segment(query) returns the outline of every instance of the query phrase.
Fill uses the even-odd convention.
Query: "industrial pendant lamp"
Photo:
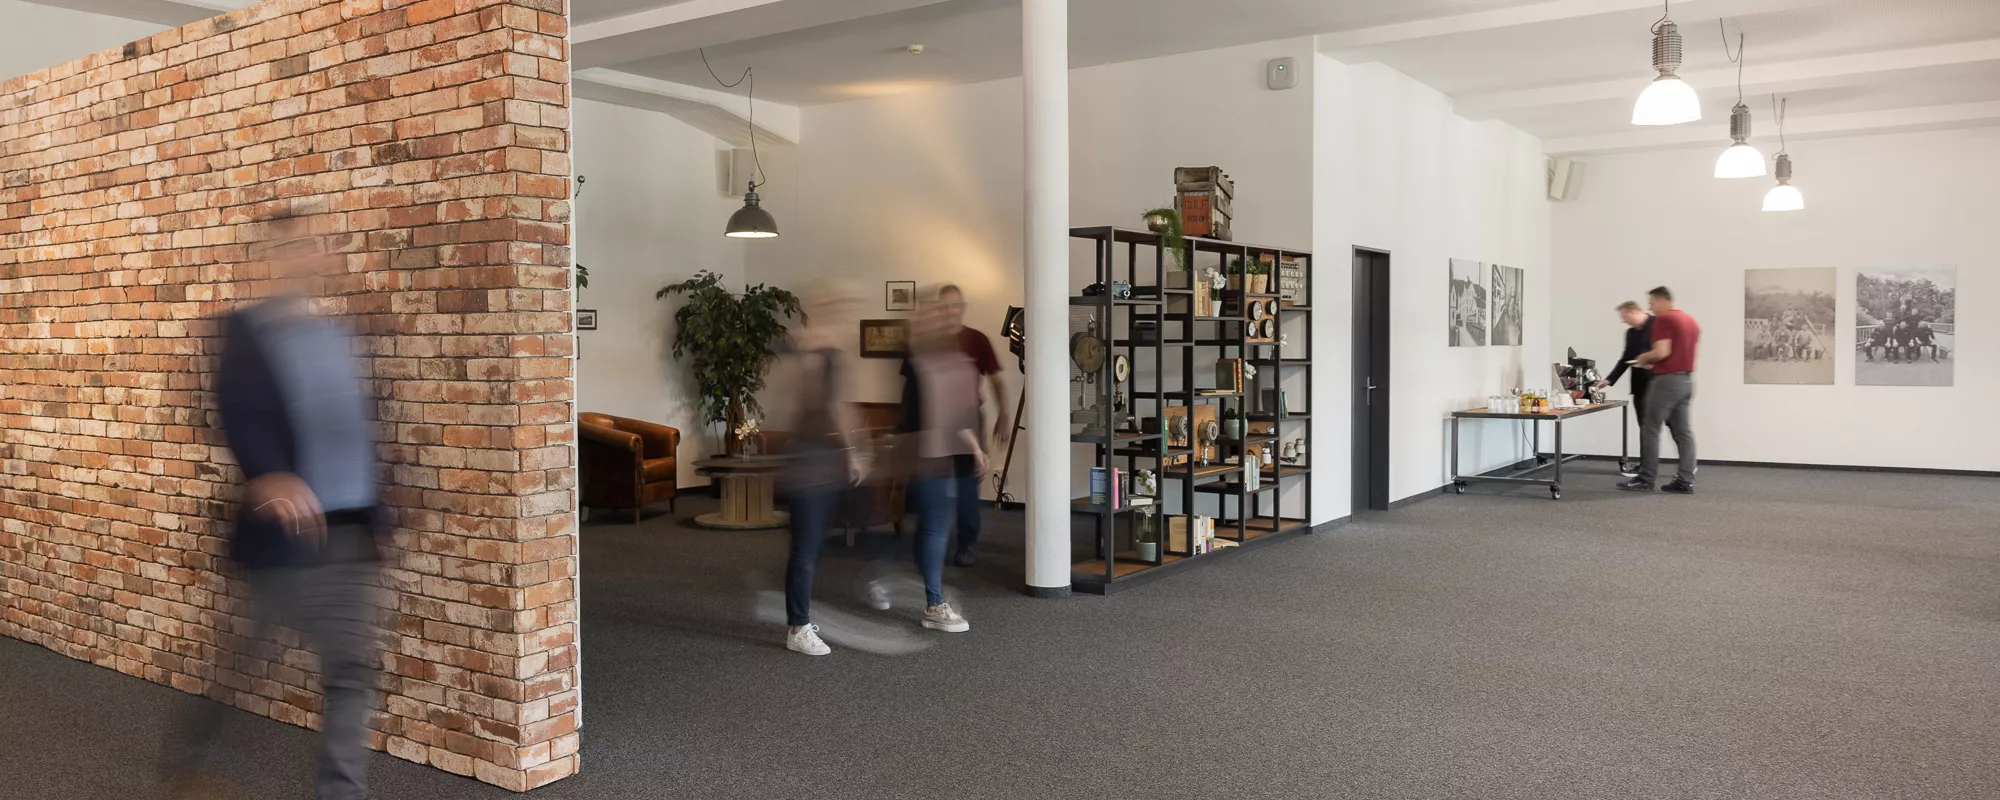
[[[746,67],[743,75],[734,83],[723,82],[708,64],[704,51],[698,49],[704,66],[716,82],[726,88],[731,88],[748,81],[746,95],[749,102],[748,120],[749,136],[755,167],[755,175],[748,182],[743,207],[735,212],[728,221],[724,236],[741,239],[757,239],[776,238],[779,234],[774,217],[766,210],[762,208],[758,188],[768,184],[762,169],[755,138],[754,76],[752,68]]]
[[[1743,35],[1739,30],[1739,39],[1735,57],[1730,59],[1739,66],[1738,80],[1739,98],[1731,113],[1730,122],[1730,132],[1732,143],[1719,158],[1716,164],[1714,176],[1720,179],[1749,178],[1766,176],[1767,170],[1763,155],[1756,147],[1748,143],[1752,130],[1751,111],[1742,99],[1742,73],[1744,57]],[[1729,51],[1725,25],[1723,29],[1723,39],[1726,57]]]
[[[1776,172],[1777,184],[1764,197],[1763,211],[1793,211],[1802,210],[1806,205],[1800,190],[1789,183],[1793,175],[1793,165],[1784,143],[1784,129],[1785,107],[1789,102],[1781,103],[1774,96],[1773,101],[1781,139],[1781,148],[1776,158]]]
[[[1653,126],[1681,124],[1701,119],[1700,103],[1695,91],[1675,74],[1683,61],[1683,41],[1676,23],[1664,15],[1653,27],[1653,66],[1659,74],[1640,96],[1634,107],[1632,121],[1634,125]]]

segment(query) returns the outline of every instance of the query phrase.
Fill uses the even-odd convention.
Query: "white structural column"
[[[1068,116],[1068,0],[1023,0],[1024,50],[1026,260],[1025,289],[1026,407],[1024,413],[1030,466],[1027,505],[1026,577],[1027,592],[1037,596],[1064,596],[1070,592],[1071,529],[1066,354],[1069,266],[1070,170]]]

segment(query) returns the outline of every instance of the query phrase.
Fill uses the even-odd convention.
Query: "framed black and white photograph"
[[[1744,326],[1744,378],[1746,384],[1829,385],[1835,382],[1835,361],[1833,353],[1837,271],[1831,268],[1799,268],[1791,269],[1750,269],[1745,271]]]
[[[915,309],[916,285],[915,281],[887,281],[885,285],[885,311],[911,311]]]
[[[578,309],[575,314],[576,324],[576,329],[580,331],[587,330],[596,330],[598,326],[598,311],[591,309]]]
[[[1892,269],[1863,269],[1857,273],[1855,318],[1857,359],[1855,366],[1855,384],[1866,386],[1950,386],[1954,385],[1956,281],[1956,268],[1950,267]]]
[[[1478,347],[1487,345],[1488,311],[1488,298],[1484,265],[1480,262],[1460,259],[1451,259],[1448,304],[1449,347]]]
[[[1524,288],[1525,273],[1522,269],[1490,264],[1492,306],[1491,321],[1491,343],[1496,346],[1518,346],[1523,344]]]

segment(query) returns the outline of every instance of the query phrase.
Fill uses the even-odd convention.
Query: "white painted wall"
[[[1975,309],[2000,292],[2000,227],[1994,224],[1993,186],[2000,185],[2000,130],[1982,129],[1797,142],[1790,147],[1808,204],[1806,211],[1778,214],[1759,210],[1769,180],[1719,181],[1711,177],[1716,151],[1697,149],[1592,158],[1580,199],[1554,205],[1554,344],[1576,347],[1606,363],[1617,355],[1622,333],[1611,308],[1657,285],[1668,285],[1705,328],[1696,377],[1695,425],[1702,458],[1764,462],[1986,470],[2000,470],[2000,420],[1989,408],[2000,393],[2000,369],[1994,368],[1995,326]],[[1955,265],[1958,271],[1960,316],[1954,388],[1855,386],[1852,306],[1857,268]],[[1840,270],[1836,377],[1834,386],[1745,385],[1741,371],[1743,269],[1828,266]],[[1595,453],[1617,452],[1615,430],[1583,440]],[[1758,140],[1770,153],[1775,137]]]
[[[728,218],[742,202],[721,192],[717,169],[718,140],[665,114],[577,99],[573,112],[575,173],[586,179],[576,206],[576,260],[590,268],[590,287],[578,291],[577,308],[598,310],[599,329],[578,332],[578,411],[608,413],[670,425],[682,430],[681,486],[705,485],[691,463],[704,453],[719,452],[720,440],[705,434],[689,369],[672,357],[674,300],[655,300],[656,290],[705,269],[743,280],[745,243],[722,236]]]
[[[1453,114],[1450,98],[1380,64],[1349,66],[1322,55],[1315,57],[1313,249],[1323,259],[1313,301],[1317,308],[1314,429],[1317,508],[1350,508],[1352,383],[1351,248],[1359,245],[1392,253],[1392,501],[1437,489],[1448,480],[1449,412],[1484,405],[1486,396],[1549,384],[1550,228],[1540,141],[1501,122],[1470,122]],[[1523,347],[1451,348],[1447,341],[1448,260],[1454,257],[1501,264],[1526,270]],[[1479,423],[1466,426],[1461,458],[1467,473],[1510,463],[1530,455],[1525,423]]]
[[[0,0],[0,47],[0,80],[18,76],[128,43],[164,30],[166,26],[69,9],[9,0]]]
[[[842,275],[866,296],[863,317],[895,317],[879,303],[884,281],[952,282],[961,286],[968,300],[968,323],[994,336],[1011,384],[1005,403],[1012,408],[1021,378],[997,333],[1007,307],[1022,302],[1023,160],[1021,81],[1010,79],[804,109],[801,144],[767,165],[774,179],[766,201],[785,233],[777,241],[753,244],[748,257],[750,279],[794,287],[819,275]],[[1139,211],[1172,202],[1175,166],[1223,165],[1237,181],[1235,236],[1241,241],[1305,249],[1312,241],[1312,92],[1309,74],[1296,89],[1276,93],[1264,87],[1264,63],[1285,54],[1309,64],[1312,40],[1303,38],[1073,70],[1071,74],[1072,220],[1075,225],[1140,226]],[[895,401],[900,385],[894,360],[869,360],[858,371],[865,400]],[[1089,282],[1088,248],[1081,248],[1073,265],[1075,290]],[[1010,490],[1018,496],[1026,490],[1021,458]]]

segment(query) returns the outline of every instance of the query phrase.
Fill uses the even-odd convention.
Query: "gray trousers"
[[[1692,377],[1689,372],[1653,376],[1648,388],[1641,425],[1641,466],[1637,478],[1650,483],[1657,481],[1660,457],[1660,432],[1663,424],[1670,428],[1679,454],[1678,479],[1693,483],[1696,469],[1696,446],[1692,428],[1691,405],[1693,393]]]
[[[358,561],[299,567],[248,570],[246,575],[258,628],[252,646],[257,655],[270,660],[277,652],[270,642],[273,624],[281,621],[309,635],[320,658],[323,695],[320,767],[316,779],[318,800],[363,800],[369,752],[366,745],[367,725],[374,706],[381,647],[374,594],[379,591],[379,564]],[[175,738],[175,767],[185,771],[198,770],[223,730],[231,707],[206,701],[183,721],[183,729]]]

